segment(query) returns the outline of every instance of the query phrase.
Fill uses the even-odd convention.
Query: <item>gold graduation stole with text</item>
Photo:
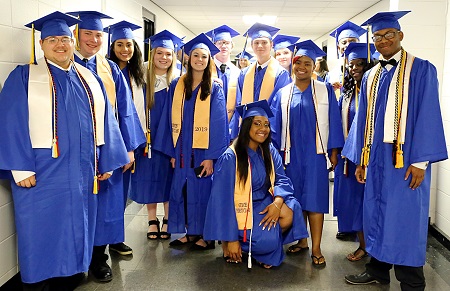
[[[210,118],[211,95],[209,95],[204,101],[200,100],[201,88],[198,91],[195,102],[194,117],[193,140],[192,147],[198,149],[209,149]],[[184,79],[187,75],[182,75],[179,79],[175,88],[172,106],[172,135],[174,148],[176,145],[182,129],[182,121],[184,109],[185,91]]]
[[[247,179],[244,184],[240,182],[238,168],[238,163],[234,143],[230,147],[234,153],[236,158],[235,182],[234,193],[234,201],[236,217],[238,224],[238,230],[244,230],[244,239],[246,236],[245,231],[252,228],[253,224],[253,219],[252,215],[253,211],[252,204],[252,184],[251,186],[252,174],[250,160],[249,161],[248,174]],[[273,159],[271,158],[272,167],[272,171],[270,177],[271,187],[269,191],[273,197],[275,191],[273,190],[275,179],[275,169],[273,163]],[[248,224],[250,227],[246,228]]]

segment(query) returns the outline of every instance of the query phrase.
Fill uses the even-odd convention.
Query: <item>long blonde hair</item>
[[[151,50],[149,58],[149,64],[146,69],[146,93],[147,109],[149,110],[153,107],[155,102],[154,98],[156,78],[155,69],[155,65],[153,60],[157,47]],[[177,59],[175,54],[172,50],[172,63],[167,70],[166,75],[166,79],[168,87],[175,76],[176,61]]]

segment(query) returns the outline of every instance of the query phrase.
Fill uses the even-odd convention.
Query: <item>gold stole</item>
[[[105,88],[107,95],[113,109],[115,108],[116,104],[116,96],[115,83],[112,77],[112,71],[110,66],[108,62],[105,57],[100,54],[96,54],[96,58],[97,72],[98,75],[101,79]]]
[[[250,160],[249,158],[248,177],[244,184],[240,182],[239,178],[238,165],[237,157],[234,142],[230,147],[234,153],[236,158],[235,182],[234,193],[234,199],[235,211],[239,230],[244,230],[244,240],[246,237],[245,230],[251,229],[253,225],[252,212],[253,208],[252,201],[252,189],[251,182],[252,178]],[[275,170],[272,157],[271,159],[272,167],[272,172],[270,176],[271,187],[269,191],[273,197],[274,194]],[[248,224],[250,227],[246,228]]]
[[[209,95],[204,101],[200,100],[201,88],[198,91],[195,102],[194,117],[193,142],[192,147],[199,149],[209,149],[210,116],[211,96]],[[174,148],[176,146],[182,127],[182,121],[184,108],[185,90],[184,80],[187,75],[182,75],[179,79],[175,88],[172,107],[172,135]]]
[[[230,77],[228,82],[227,95],[227,103],[226,105],[228,117],[228,122],[230,121],[234,113],[236,102],[237,82],[238,76],[233,76],[232,68],[230,68]],[[214,78],[218,78],[218,70],[216,65],[214,70],[213,68],[213,72],[212,77]]]
[[[264,100],[262,99],[268,100],[274,89],[278,61],[271,57],[263,79],[260,91],[259,100]],[[246,104],[254,102],[254,79],[257,65],[257,61],[251,65],[246,74],[244,80],[241,104]]]

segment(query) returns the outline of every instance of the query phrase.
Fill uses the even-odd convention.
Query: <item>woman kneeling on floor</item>
[[[283,245],[308,236],[299,202],[293,196],[293,187],[289,178],[285,175],[281,159],[277,151],[271,144],[269,118],[273,116],[266,100],[262,100],[238,107],[237,111],[243,118],[241,129],[237,139],[218,160],[213,178],[212,190],[207,210],[204,234],[206,240],[223,240],[224,260],[230,263],[242,263],[243,252],[250,254],[262,267],[267,268],[280,265],[284,258]]]

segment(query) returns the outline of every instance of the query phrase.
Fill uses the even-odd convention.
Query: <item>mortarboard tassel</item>
[[[136,169],[136,161],[134,161],[132,166],[131,169],[131,173],[134,174]]]
[[[74,32],[75,42],[75,48],[78,52],[80,50],[79,37],[79,26],[80,25],[76,24]]]
[[[245,243],[247,240],[247,229],[245,225],[243,232],[243,242]]]
[[[37,64],[35,50],[35,33],[34,22],[32,25],[32,29],[31,46],[31,52],[29,64]]]
[[[52,141],[52,158],[58,158],[59,156],[59,154],[58,139],[56,136]]]
[[[93,189],[93,194],[98,194],[99,187],[98,186],[98,177],[96,176],[94,176]]]
[[[108,43],[107,41],[108,47],[107,54],[107,58],[111,57],[110,56],[109,51],[110,53],[111,39],[111,26],[108,26]]]
[[[181,63],[180,75],[181,77],[183,73],[184,63],[184,57],[185,53],[184,46],[181,48],[182,52]]]
[[[367,62],[370,63],[371,57],[370,49],[369,32],[371,29],[371,25],[368,25],[366,32],[366,37],[367,41],[366,39],[367,47]]]

